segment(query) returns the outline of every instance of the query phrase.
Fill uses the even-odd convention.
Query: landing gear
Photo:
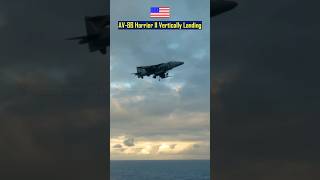
[[[162,81],[160,80],[168,77],[169,77],[169,74],[167,73],[161,73],[163,74],[158,74],[151,76],[155,79],[157,79],[158,75],[159,77],[158,81]]]

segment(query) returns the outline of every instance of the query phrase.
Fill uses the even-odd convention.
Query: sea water
[[[178,160],[152,161],[146,160],[148,161],[111,161],[111,180],[210,180],[210,160]]]

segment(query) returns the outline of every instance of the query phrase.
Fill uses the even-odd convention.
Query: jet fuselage
[[[156,65],[147,66],[143,66],[137,67],[137,73],[133,73],[139,78],[142,78],[142,80],[144,76],[148,76],[153,75],[153,78],[157,78],[158,75],[161,79],[169,77],[168,75],[168,71],[174,68],[184,64],[184,62],[174,61],[170,61],[170,62],[158,64]]]

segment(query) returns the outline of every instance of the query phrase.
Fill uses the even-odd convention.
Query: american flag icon
[[[153,18],[170,18],[170,7],[160,6],[162,7],[151,7],[150,10],[150,17]]]

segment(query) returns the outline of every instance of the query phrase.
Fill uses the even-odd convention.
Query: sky
[[[320,179],[319,113],[320,89],[318,77],[319,61],[318,45],[320,28],[318,14],[319,1],[284,0],[280,1],[266,1],[238,0],[239,7],[210,21],[214,27],[211,32],[211,68],[213,89],[211,93],[214,103],[211,107],[214,114],[215,175],[216,179],[231,180],[281,180],[285,179],[298,180],[309,180]],[[30,1],[0,0],[0,93],[0,154],[1,158],[0,179],[19,179],[28,177],[30,179],[106,179],[105,169],[106,163],[104,144],[105,139],[108,99],[104,93],[107,89],[104,83],[108,81],[108,70],[106,66],[106,57],[98,53],[89,53],[87,47],[63,40],[67,37],[81,35],[85,32],[82,16],[103,14],[107,5],[105,0],[86,1],[82,0],[36,0]],[[186,64],[172,71],[178,78],[184,71]]]
[[[110,58],[110,78],[111,138],[111,160],[119,160],[154,159],[158,160],[171,159],[210,159],[210,41],[209,0],[196,3],[192,1],[161,1],[153,2],[120,0],[122,1],[111,1],[111,35]],[[147,31],[118,31],[117,26],[117,20],[154,20],[149,17],[150,6],[165,5],[170,7],[171,18],[166,20],[203,20],[204,29],[200,31],[157,31],[153,30]],[[153,65],[169,61],[182,61],[186,63],[168,72],[172,77],[159,81],[150,77],[138,79],[130,73],[136,72],[136,66]],[[122,6],[127,3],[127,7]]]

